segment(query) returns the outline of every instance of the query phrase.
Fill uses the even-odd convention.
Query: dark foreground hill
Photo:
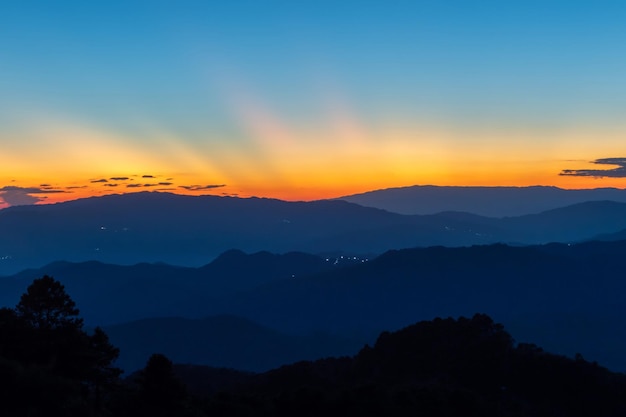
[[[11,207],[0,211],[0,275],[7,275],[60,260],[79,262],[94,260],[113,264],[134,264],[142,262],[163,262],[176,265],[200,266],[227,250],[237,248],[248,252],[267,251],[278,253],[301,251],[312,253],[344,252],[367,254],[378,254],[390,249],[437,245],[453,247],[504,242],[519,244],[537,244],[551,242],[574,242],[626,229],[626,203],[606,201],[586,202],[533,215],[505,218],[488,218],[457,211],[426,215],[404,215],[341,201],[289,202],[269,199],[204,196],[193,197],[170,194],[146,192],[86,199],[51,205]]]
[[[335,336],[320,334],[301,336],[282,333],[257,324],[250,320],[232,316],[215,316],[202,319],[162,318],[145,319],[117,325],[103,327],[112,343],[121,349],[116,365],[128,373],[142,368],[152,353],[159,352],[177,363],[203,365],[210,365],[259,372],[301,360],[310,360],[329,356],[348,354],[353,352],[362,344]]]
[[[353,357],[331,358],[310,362],[300,362],[256,375],[185,366],[174,368],[196,399],[194,406],[199,415],[222,416],[407,416],[556,417],[605,417],[626,415],[626,375],[613,373],[579,356],[573,359],[548,353],[535,345],[515,343],[501,325],[494,323],[487,315],[477,314],[471,318],[441,319],[419,322],[395,332],[383,332],[372,347],[366,346]],[[181,401],[180,409],[189,411],[190,405]]]

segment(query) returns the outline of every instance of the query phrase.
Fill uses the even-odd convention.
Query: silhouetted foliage
[[[2,372],[2,394],[5,398],[0,403],[0,411],[31,416],[47,415],[74,416],[97,415],[102,411],[102,394],[116,384],[121,371],[112,365],[120,352],[109,343],[106,333],[97,328],[92,336],[82,330],[83,322],[74,302],[65,291],[61,283],[47,275],[31,284],[21,298],[15,309],[0,308],[0,367],[6,372]]]
[[[99,327],[91,334],[85,333],[76,307],[60,283],[47,276],[31,284],[15,309],[0,308],[0,416],[89,416],[144,417],[261,416],[266,417],[350,415],[366,416],[503,417],[621,417],[626,415],[626,375],[610,372],[578,355],[573,359],[548,353],[533,344],[516,344],[503,327],[482,313],[466,318],[423,321],[394,332],[382,332],[373,346],[366,346],[353,357],[329,358],[312,362],[302,361],[260,374],[229,372],[205,369],[178,368],[163,354],[152,354],[144,369],[120,384],[119,370],[112,365],[119,352]],[[187,388],[180,378],[181,374],[191,387]]]
[[[154,417],[175,417],[192,415],[188,402],[188,397],[185,385],[181,382],[175,373],[172,361],[162,354],[152,354],[148,360],[144,369],[130,377],[131,391],[126,393],[126,397],[119,406],[118,415]]]
[[[34,280],[32,284],[28,287],[26,293],[21,296],[20,300],[15,309],[19,317],[26,321],[29,326],[35,329],[48,330],[65,329],[63,328],[81,329],[83,323],[79,316],[79,312],[74,302],[65,291],[64,287],[61,283],[46,275],[39,279]]]
[[[381,416],[477,416],[486,417],[626,416],[626,376],[610,372],[579,357],[575,360],[547,353],[533,345],[523,344],[516,346],[510,335],[486,315],[478,314],[470,319],[438,319],[418,323],[393,333],[383,332],[373,347],[366,346],[353,358],[328,359],[294,364],[250,378],[246,386],[213,395],[205,407],[206,415],[217,416],[241,415],[260,416],[315,416],[338,415]]]

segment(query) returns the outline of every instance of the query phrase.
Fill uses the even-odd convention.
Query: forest
[[[626,415],[626,375],[610,371],[577,355],[571,358],[546,352],[536,345],[516,342],[504,328],[486,315],[478,313],[470,318],[439,318],[414,324],[394,332],[382,332],[372,346],[366,345],[352,356],[298,362],[261,373],[256,373],[172,363],[165,355],[155,352],[141,371],[126,375],[114,365],[119,352],[102,329],[86,330],[76,305],[60,282],[48,275],[33,281],[14,308],[0,308],[0,415],[7,416],[315,416],[340,415],[383,416],[621,416]]]

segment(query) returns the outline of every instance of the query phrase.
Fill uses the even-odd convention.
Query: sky
[[[372,1],[362,0],[324,1],[160,1],[36,1],[0,1],[0,206],[55,202],[105,194],[155,190],[189,194],[259,196],[295,200],[330,198],[376,189],[414,185],[516,186],[548,185],[566,188],[626,187],[626,4],[622,1]]]

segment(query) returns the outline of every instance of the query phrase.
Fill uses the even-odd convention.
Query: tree
[[[185,387],[175,374],[172,362],[167,357],[162,354],[153,354],[148,360],[145,368],[141,372],[139,376],[139,388],[142,401],[146,415],[157,416],[169,416],[180,415],[184,407],[184,401],[186,397],[186,391]]]
[[[67,410],[71,407],[77,410],[76,415],[84,415],[87,409],[100,411],[102,394],[109,388],[116,383],[122,371],[112,365],[118,356],[119,350],[110,343],[107,335],[100,328],[96,328],[92,336],[83,331],[83,321],[79,316],[79,311],[75,303],[65,291],[64,286],[52,277],[45,276],[33,281],[21,298],[15,309],[0,309],[0,335],[7,335],[7,338],[0,337],[0,355],[13,362],[8,362],[9,369],[18,369],[18,376],[24,380],[24,384],[43,387],[54,386],[63,387],[50,396],[30,399],[29,407],[39,410],[51,410],[54,403]],[[26,415],[38,415],[39,411],[29,411]],[[48,388],[41,388],[41,392],[54,392]]]
[[[115,347],[110,343],[107,335],[100,327],[96,327],[93,334],[89,340],[90,365],[87,380],[92,386],[96,409],[101,408],[102,398],[102,390],[115,386],[122,371],[122,370],[111,365],[116,360],[119,355],[119,349]]]
[[[78,330],[82,329],[83,321],[79,316],[79,311],[76,307],[75,303],[65,291],[64,287],[60,282],[49,276],[46,275],[41,278],[34,280],[32,284],[27,288],[27,292],[21,296],[20,300],[15,309],[19,317],[26,321],[32,328],[46,330],[50,330],[64,328],[72,328]]]

